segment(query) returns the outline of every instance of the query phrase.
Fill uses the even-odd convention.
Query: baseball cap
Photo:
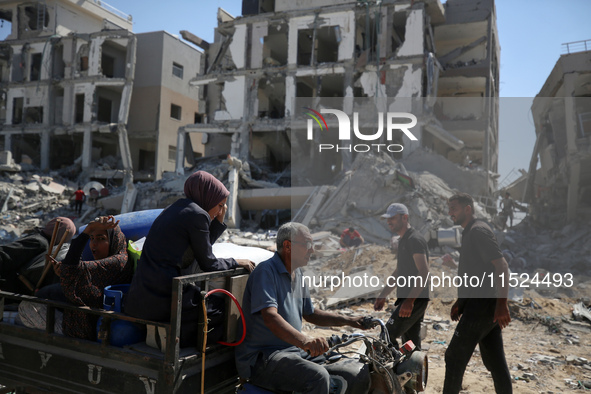
[[[409,213],[408,209],[405,205],[398,203],[392,203],[387,209],[386,213],[380,216],[383,218],[390,218],[395,216],[399,214],[403,214],[408,215]]]

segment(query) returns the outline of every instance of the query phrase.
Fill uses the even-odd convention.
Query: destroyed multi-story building
[[[2,23],[10,26],[10,34],[0,44],[0,109],[0,150],[10,151],[18,163],[26,154],[35,166],[43,170],[53,170],[69,166],[79,158],[84,175],[81,179],[110,179],[125,178],[124,183],[132,189],[133,171],[137,170],[140,180],[159,179],[164,171],[173,171],[175,167],[177,130],[180,124],[193,123],[198,119],[198,90],[188,86],[188,80],[197,75],[201,55],[199,51],[166,32],[145,33],[137,35],[132,33],[132,18],[101,1],[48,0],[44,1],[0,1],[0,17]],[[202,154],[200,136],[193,136],[196,154]],[[110,158],[104,163],[99,159]]]
[[[561,225],[579,218],[589,217],[591,213],[591,40],[587,40],[564,44],[564,53],[560,57],[540,91],[534,99],[531,109],[535,125],[536,141],[528,173],[525,197],[526,202],[532,203],[534,216],[543,223]]]
[[[90,169],[94,156],[117,155],[118,151],[128,146],[120,141],[126,139],[125,130],[132,88],[135,60],[135,37],[131,32],[131,17],[90,1],[77,2],[65,0],[32,2],[2,1],[0,5],[0,18],[11,25],[11,34],[1,43],[2,89],[2,130],[4,150],[10,150],[18,162],[25,153],[43,170],[70,165],[77,156],[82,156],[82,168]]]
[[[336,0],[243,0],[242,16],[235,18],[220,8],[213,43],[195,40],[205,51],[203,73],[190,82],[206,91],[206,122],[185,126],[179,130],[179,142],[185,140],[184,134],[196,132],[205,133],[205,156],[230,152],[233,156],[265,161],[279,172],[291,162],[292,133],[298,130],[305,134],[306,122],[298,118],[295,98],[419,98],[430,107],[413,130],[419,142],[405,140],[402,159],[421,147],[434,152],[455,163],[462,164],[468,161],[484,170],[483,182],[471,185],[475,194],[490,195],[495,189],[498,152],[499,49],[494,1],[449,0],[443,5],[440,0],[366,1]],[[314,165],[327,159],[311,152],[307,163],[316,168],[315,176],[328,166],[334,174],[334,166]],[[331,159],[340,171],[353,159],[343,160],[336,153]],[[176,172],[182,172],[183,166],[179,161]],[[183,149],[179,144],[179,159]]]
[[[201,52],[166,31],[158,31],[137,34],[137,50],[134,83],[129,115],[128,132],[132,162],[136,180],[160,179],[164,172],[171,172],[175,170],[177,139],[177,131],[180,126],[200,122],[202,115],[199,111],[198,89],[190,86],[188,81],[199,73]],[[195,157],[204,156],[201,134],[192,134],[187,136],[187,159],[187,163],[192,165]]]

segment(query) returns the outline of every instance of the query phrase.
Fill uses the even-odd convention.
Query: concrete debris
[[[537,225],[528,215],[523,221],[505,233],[496,233],[505,235],[504,239],[499,239],[502,249],[506,249],[503,253],[510,252],[509,268],[515,272],[533,272],[538,269],[543,269],[555,273],[569,273],[573,275],[587,275],[591,266],[591,243],[583,241],[591,238],[591,229],[586,221],[576,221],[559,230],[555,230]]]
[[[578,302],[580,303],[575,304],[573,308],[573,315],[576,320],[581,321],[585,319],[586,319],[587,322],[591,323],[591,309],[587,308],[582,302]]]
[[[10,175],[4,174],[0,178],[0,202],[1,206],[0,221],[0,243],[4,244],[12,242],[21,236],[25,231],[41,225],[56,216],[64,216],[75,219],[74,210],[69,208],[70,199],[75,189],[74,184],[64,179],[57,179],[47,176],[42,176],[32,173],[21,172]]]
[[[415,187],[410,188],[396,176],[396,169],[400,165],[387,155],[378,156],[368,155],[358,155],[352,166],[351,170],[333,184],[334,190],[320,189],[316,192],[326,195],[322,204],[314,208],[316,212],[309,221],[309,226],[318,231],[329,231],[339,235],[343,229],[353,225],[360,232],[367,242],[379,244],[389,244],[392,236],[387,228],[386,221],[380,217],[391,203],[397,202],[405,204],[409,208],[411,225],[422,233],[428,241],[437,239],[437,229],[442,228],[450,228],[454,225],[449,218],[447,211],[447,199],[455,193],[443,180],[428,172],[415,173],[407,172]],[[490,219],[484,206],[476,203],[477,216]],[[307,217],[306,213],[297,216]],[[315,196],[311,196],[311,200],[315,201]]]

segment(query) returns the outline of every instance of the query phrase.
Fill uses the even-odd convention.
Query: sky
[[[540,90],[560,56],[563,43],[591,39],[591,24],[588,19],[591,14],[591,0],[496,0],[498,34],[501,48],[500,87],[499,172],[502,180],[519,168],[528,170],[535,139],[535,131],[529,110],[532,99]],[[235,16],[241,15],[242,0],[107,0],[108,4],[133,17],[133,31],[137,33],[162,30],[178,35],[180,30],[187,30],[212,43],[214,29],[217,25],[217,10],[219,6]],[[0,39],[5,37],[5,29],[0,28]]]

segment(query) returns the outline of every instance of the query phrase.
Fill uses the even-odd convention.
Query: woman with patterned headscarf
[[[125,237],[113,216],[99,217],[88,224],[82,233],[72,240],[70,248],[62,263],[56,263],[56,270],[61,279],[59,284],[48,286],[40,290],[36,295],[40,298],[45,298],[70,303],[74,305],[98,308],[103,307],[103,300],[104,288],[109,285],[130,283],[133,272],[133,264],[128,258]],[[92,340],[96,340],[96,325],[98,316],[71,310],[65,310],[61,327],[64,334],[68,336]],[[19,314],[26,325],[44,329],[44,322],[39,326],[38,322],[31,321],[37,317],[35,313],[43,315],[39,304],[22,302],[19,308]],[[95,260],[84,261],[80,259],[87,242]]]
[[[212,245],[225,230],[226,226],[223,222],[227,207],[226,202],[230,193],[221,182],[212,175],[203,171],[198,171],[187,178],[184,188],[185,198],[180,199],[165,209],[156,219],[149,230],[125,304],[125,313],[135,317],[156,321],[171,321],[172,278],[201,272],[219,271],[242,267],[252,271],[254,265],[250,260],[227,258],[216,258],[212,251]],[[181,336],[180,341],[181,347],[192,346],[197,342],[198,321],[202,315],[200,297],[200,289],[195,285],[183,288]],[[208,318],[211,319],[210,327],[216,327],[220,322],[223,315],[224,300],[216,297],[209,297]],[[215,339],[215,333],[211,334],[208,338]]]

